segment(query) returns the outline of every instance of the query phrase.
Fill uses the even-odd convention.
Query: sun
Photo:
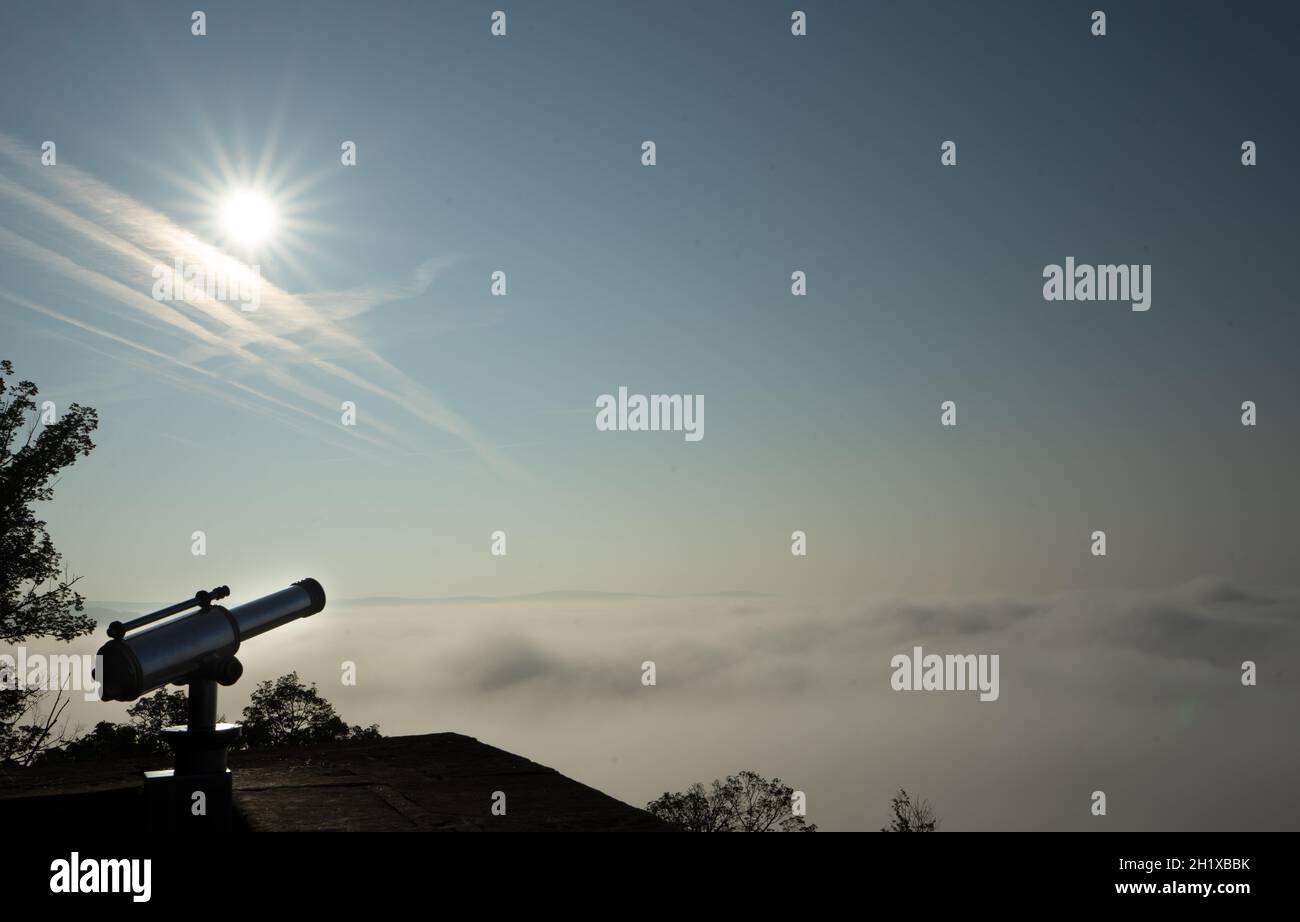
[[[336,173],[309,149],[285,150],[277,148],[278,125],[268,127],[261,149],[228,148],[223,134],[205,122],[198,129],[204,157],[194,160],[191,146],[177,150],[171,160],[180,166],[153,166],[175,193],[173,219],[220,254],[255,266],[282,287],[289,285],[311,290],[319,284],[307,259],[321,257],[320,245],[328,238],[348,238],[350,229],[314,218],[322,207],[337,204],[328,196],[322,197]]]
[[[270,199],[257,191],[247,189],[234,192],[222,203],[220,219],[223,229],[237,242],[247,247],[268,241],[275,229],[276,221],[276,211]]]

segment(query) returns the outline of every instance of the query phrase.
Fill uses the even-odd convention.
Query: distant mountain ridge
[[[418,604],[480,604],[505,602],[601,600],[719,598],[752,599],[775,598],[774,594],[740,590],[728,590],[700,593],[668,595],[580,590],[552,590],[540,592],[501,596],[473,595],[430,597],[375,596],[328,600],[327,608],[385,607]],[[99,622],[116,619],[119,615],[143,613],[159,609],[170,603],[111,601],[88,601],[84,612]]]
[[[770,594],[736,590],[677,595],[666,595],[575,590],[553,590],[542,592],[502,596],[473,595],[441,597],[399,597],[389,596],[353,598],[333,601],[328,604],[339,607],[388,606],[415,604],[474,604],[500,602],[541,601],[562,601],[691,598],[772,598]]]

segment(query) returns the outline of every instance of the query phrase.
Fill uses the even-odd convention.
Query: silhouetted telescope
[[[287,588],[233,608],[212,604],[229,596],[229,587],[222,586],[126,622],[112,622],[108,628],[109,641],[98,650],[96,671],[102,700],[131,701],[170,683],[188,685],[186,727],[165,727],[163,736],[175,753],[175,770],[145,772],[146,805],[149,827],[161,831],[203,825],[209,828],[230,829],[233,785],[226,764],[226,748],[240,738],[239,726],[217,722],[217,687],[233,685],[244,671],[236,655],[243,641],[323,610],[327,601],[319,582],[308,577]],[[195,812],[202,794],[203,813]],[[204,816],[203,824],[191,819]]]
[[[221,685],[232,685],[243,672],[235,654],[243,641],[324,609],[326,600],[322,586],[310,577],[280,591],[229,609],[211,603],[229,596],[228,586],[199,592],[194,597],[127,622],[112,622],[107,630],[111,640],[98,651],[103,667],[100,696],[104,700],[131,701],[169,683],[192,683],[195,677],[211,679]],[[198,610],[146,630],[140,629],[193,608]]]

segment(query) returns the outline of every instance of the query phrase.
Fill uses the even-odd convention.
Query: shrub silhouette
[[[919,799],[915,800],[901,787],[898,792],[891,800],[891,809],[893,816],[888,827],[881,828],[881,832],[936,832],[939,821],[929,801]]]
[[[256,748],[297,745],[345,740],[370,740],[382,738],[377,724],[364,727],[347,725],[327,700],[320,695],[314,684],[309,687],[302,683],[295,672],[258,684],[244,713],[242,748]],[[151,695],[140,699],[128,708],[129,723],[100,722],[90,731],[64,744],[60,750],[45,753],[45,761],[66,760],[78,761],[165,754],[169,752],[162,731],[167,726],[185,725],[187,721],[187,697],[185,691],[161,689]]]
[[[813,832],[818,828],[792,810],[794,790],[778,778],[766,779],[753,771],[743,771],[724,780],[714,780],[709,790],[697,781],[684,792],[674,793],[666,792],[646,806],[648,812],[686,831],[696,832]]]
[[[308,687],[301,682],[295,671],[273,681],[260,682],[252,693],[250,704],[243,711],[243,738],[245,745],[252,748],[309,744],[349,739],[358,740],[377,739],[381,736],[377,724],[366,728],[347,725],[328,701],[319,694],[315,683]]]

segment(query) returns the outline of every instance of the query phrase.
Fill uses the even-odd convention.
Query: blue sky
[[[73,400],[99,409],[98,448],[64,475],[42,515],[91,601],[164,602],[226,582],[236,603],[310,574],[332,598],[508,596],[562,589],[674,598],[336,605],[241,649],[249,678],[222,696],[234,716],[257,678],[298,670],[354,721],[399,734],[458,729],[539,760],[633,803],[748,767],[807,789],[811,817],[825,828],[875,828],[900,783],[936,801],[950,828],[1095,828],[1086,795],[1101,786],[1115,798],[1109,829],[1284,826],[1298,811],[1290,721],[1296,695],[1297,327],[1295,305],[1297,13],[1284,4],[1106,3],[1108,35],[1089,35],[1089,5],[1070,3],[807,3],[809,35],[789,35],[790,3],[483,3],[209,3],[206,37],[191,36],[189,10],[175,4],[7,3],[0,17],[0,353],[62,410]],[[890,654],[914,646],[1002,653],[1004,692],[997,703],[889,692]],[[261,309],[154,300],[152,269],[216,249],[262,268]],[[1079,262],[1152,265],[1152,306],[1043,300],[1042,269],[1072,256]],[[704,396],[706,434],[596,431],[596,398],[618,391]],[[281,218],[267,243],[236,248],[223,235],[220,203],[246,184],[263,185]],[[509,35],[489,35],[490,11],[506,6]],[[1259,688],[1239,683],[1244,658],[1259,661]],[[640,685],[644,659],[659,662],[660,686]],[[359,663],[358,685],[338,685],[341,661]],[[77,702],[88,725],[115,706]],[[1088,553],[1095,529],[1108,532],[1107,557]],[[939,425],[943,400],[957,402],[957,427]],[[1240,165],[1242,141],[1258,143],[1258,166]],[[790,295],[792,271],[808,273],[808,296]],[[790,555],[793,530],[808,533],[808,556]],[[939,165],[944,140],[958,144],[958,166]],[[508,273],[508,295],[490,295],[492,271]],[[341,402],[357,403],[358,426],[340,425]],[[1258,404],[1258,426],[1240,425],[1244,400]],[[641,166],[642,141],[656,141],[658,164]],[[207,556],[191,555],[192,531],[207,532]],[[57,142],[57,166],[39,164],[44,141]],[[495,530],[507,532],[508,555],[489,553]],[[342,142],[357,143],[357,166],[341,165]],[[771,595],[693,598],[730,589]]]
[[[738,588],[785,593],[996,590],[1163,584],[1208,574],[1275,583],[1289,578],[1295,439],[1292,285],[1296,181],[1285,160],[1296,139],[1289,92],[1297,64],[1281,48],[1292,13],[1186,5],[1113,5],[1107,38],[1089,36],[1086,11],[1065,4],[933,5],[927,9],[811,4],[807,39],[790,37],[787,7],[771,4],[519,4],[503,40],[488,35],[489,5],[230,4],[208,10],[208,36],[191,37],[187,12],[166,4],[6,6],[6,51],[0,125],[14,153],[0,164],[3,179],[47,201],[69,195],[51,175],[76,170],[205,240],[218,199],[262,163],[274,178],[286,224],[274,248],[251,255],[305,314],[284,325],[269,306],[256,317],[303,358],[276,367],[313,390],[312,421],[241,393],[249,407],[185,387],[202,376],[5,299],[2,350],[56,402],[81,401],[101,410],[99,448],[62,481],[48,517],[58,543],[94,598],[166,598],[197,580],[269,582],[311,571],[343,595],[505,594],[563,588],[674,593]],[[282,397],[242,361],[187,340],[10,245],[0,249],[6,291],[168,355],[191,355],[228,394],[231,381]],[[1153,264],[1153,308],[1042,301],[1040,269],[1065,259]],[[593,400],[617,389],[705,395],[707,437],[695,444],[669,433],[597,433]],[[147,295],[148,274],[106,265],[103,248],[15,194],[0,195],[6,229]],[[320,336],[315,293],[389,287],[409,294],[381,303],[353,297],[337,343]],[[400,405],[311,367],[314,358],[421,395]],[[409,411],[412,403],[446,408],[473,433],[473,443]],[[1113,550],[1101,566],[1085,552],[1092,529],[1107,528]],[[97,223],[102,203],[85,191],[69,208]],[[1245,398],[1260,404],[1261,426],[1246,431],[1237,422]],[[809,558],[790,558],[789,533],[809,533]],[[1239,166],[1241,140],[1260,144],[1260,166]],[[358,402],[359,427],[338,425],[340,401]],[[40,142],[58,142],[59,167],[38,166]],[[938,426],[943,399],[959,404],[957,429]],[[939,166],[939,143],[957,141],[959,166]],[[508,558],[488,555],[489,533],[509,535]],[[208,558],[190,556],[192,530],[208,532]],[[789,295],[792,270],[808,272],[809,296]],[[508,272],[509,295],[488,295],[494,269]],[[340,141],[358,143],[358,166],[339,164]],[[643,139],[659,145],[655,168],[638,162]],[[437,267],[427,289],[414,284],[421,265]]]

